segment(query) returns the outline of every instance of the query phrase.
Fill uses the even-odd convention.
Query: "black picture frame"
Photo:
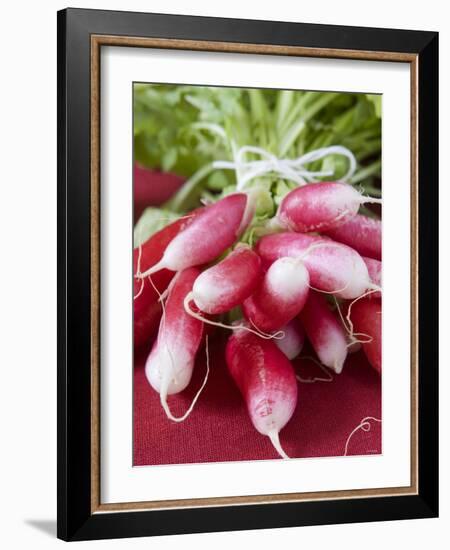
[[[58,537],[65,540],[79,540],[267,528],[436,517],[438,513],[438,110],[438,33],[430,32],[184,16],[78,9],[58,11],[58,362]],[[91,39],[93,35],[152,38],[326,49],[342,51],[343,55],[358,51],[411,54],[417,59],[417,129],[419,138],[417,151],[418,211],[418,378],[418,491],[415,495],[382,496],[375,498],[352,498],[244,505],[215,506],[94,513],[92,507],[92,486],[95,481],[92,466],[91,365],[93,349],[91,335],[91,216]]]

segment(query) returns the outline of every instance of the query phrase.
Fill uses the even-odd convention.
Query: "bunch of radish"
[[[146,372],[149,383],[158,393],[167,416],[174,421],[184,420],[191,411],[191,406],[181,418],[174,417],[168,404],[168,396],[183,391],[190,382],[198,352],[207,337],[209,324],[227,331],[226,361],[230,374],[240,391],[255,429],[269,438],[280,456],[288,458],[280,442],[279,433],[292,417],[299,398],[298,382],[292,360],[300,354],[307,339],[320,363],[335,374],[342,372],[348,354],[361,347],[372,367],[381,374],[381,222],[358,213],[362,204],[372,201],[348,184],[337,182],[321,182],[302,185],[287,193],[259,238],[246,239],[255,211],[255,196],[249,192],[234,192],[212,204],[201,207],[162,229],[134,251],[134,325],[135,345],[154,342],[146,363]],[[159,324],[156,340],[154,333]]]

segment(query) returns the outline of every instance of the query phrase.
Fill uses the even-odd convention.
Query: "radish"
[[[350,246],[364,256],[378,260],[382,260],[382,225],[381,221],[358,214],[341,226],[326,230],[325,233],[334,240]]]
[[[134,312],[134,346],[139,346],[147,342],[153,331],[157,327],[162,311],[159,296],[167,287],[175,274],[171,271],[163,269],[153,274],[151,283],[148,278],[138,279],[137,275],[157,264],[162,257],[167,246],[179,233],[189,226],[192,221],[203,209],[201,208],[193,211],[188,215],[168,225],[154,234],[141,246],[133,250],[134,292],[133,308]]]
[[[265,236],[260,239],[256,246],[256,250],[263,260],[263,265],[267,266],[279,258],[287,256],[294,257],[301,257],[308,270],[312,286],[322,291],[333,294],[344,299],[352,299],[361,295],[368,289],[375,288],[369,277],[367,267],[359,254],[348,246],[335,242],[330,239],[296,233],[280,233]],[[316,248],[312,246],[318,244],[322,245]]]
[[[360,206],[365,203],[372,202],[379,202],[378,199],[363,196],[352,186],[344,183],[334,182],[320,182],[298,187],[287,194],[281,202],[276,219],[280,226],[285,229],[305,233],[315,231],[326,231],[343,224],[357,214]]]
[[[366,335],[369,337],[367,341],[362,341],[362,348],[370,364],[377,372],[381,374],[382,364],[382,329],[381,300],[375,299],[370,299],[367,297],[356,301],[352,304],[350,304],[347,317],[350,319],[356,333]]]
[[[133,325],[133,342],[136,349],[149,343],[158,325],[162,313],[161,305],[156,298],[153,302],[149,304],[148,309],[144,310],[137,316],[135,314]]]
[[[194,283],[190,297],[201,311],[210,314],[219,314],[229,311],[243,302],[254,291],[258,284],[261,276],[261,261],[258,255],[247,245],[240,245],[222,261],[201,273]]]
[[[270,266],[261,283],[253,295],[243,302],[242,308],[245,316],[255,328],[263,332],[270,332],[280,329],[296,316],[304,306],[309,290],[309,273],[303,262],[298,258],[283,257],[277,260]]]
[[[289,360],[293,359],[299,355],[303,348],[305,337],[305,332],[298,318],[294,318],[286,325],[281,329],[284,335],[281,339],[276,339],[275,342],[278,347],[286,356]]]
[[[233,244],[244,228],[243,220],[246,213],[247,195],[243,193],[236,193],[227,196],[217,202],[206,207],[194,218],[187,228],[178,234],[168,245],[158,263],[140,275],[141,278],[152,274],[164,268],[177,271],[190,267],[205,264],[215,259],[229,247]]]
[[[184,179],[177,175],[166,172],[160,172],[146,168],[136,163],[133,168],[133,191],[134,213],[134,218],[136,222],[147,206],[151,205],[153,206],[160,205],[166,201],[180,188],[183,183]]]
[[[298,389],[294,370],[290,362],[272,341],[262,339],[242,329],[237,329],[229,339],[226,348],[226,360],[230,374],[237,385],[245,401],[251,421],[258,432],[269,437],[274,447],[282,458],[288,458],[279,441],[279,432],[291,418],[295,409],[297,402]]]
[[[382,262],[371,258],[363,257],[362,258],[365,263],[368,270],[369,276],[372,283],[377,286],[381,288],[382,286]],[[376,298],[381,298],[381,291],[377,291],[379,292],[372,293],[367,297]]]
[[[159,329],[158,336],[148,357],[145,368],[147,378],[152,387],[160,394],[161,403],[167,415],[171,420],[178,421],[184,420],[191,411],[192,406],[182,418],[175,418],[170,411],[167,401],[167,396],[183,391],[190,382],[194,366],[196,353],[201,343],[204,331],[203,323],[187,314],[183,305],[185,297],[192,289],[194,282],[200,273],[197,268],[188,268],[178,274],[171,286],[164,310]]]
[[[347,347],[348,347],[346,334],[340,322],[330,309],[325,298],[318,293],[311,291],[307,301],[300,315],[300,319],[302,323],[308,338],[313,348],[323,365],[332,369],[338,374],[342,371],[347,355]]]

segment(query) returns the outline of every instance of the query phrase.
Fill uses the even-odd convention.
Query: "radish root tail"
[[[268,334],[261,331],[252,323],[256,330],[250,328],[243,324],[229,325],[215,321],[212,321],[206,318],[192,310],[189,303],[193,298],[192,292],[187,294],[184,300],[184,307],[186,312],[193,317],[207,324],[218,327],[223,328],[230,330],[235,330],[242,329],[252,333],[264,339],[282,339],[285,335],[284,331],[278,331],[273,334]]]
[[[349,347],[356,343],[367,344],[371,343],[374,339],[370,335],[363,333],[354,333],[354,326],[351,320],[351,310],[353,305],[359,300],[373,293],[382,291],[381,287],[377,285],[373,284],[368,291],[364,293],[360,296],[354,299],[349,305],[346,317],[344,319],[339,303],[335,297],[334,298],[337,310],[344,327],[348,334],[349,340],[347,347]],[[362,337],[362,339],[356,337]]]
[[[141,273],[141,265],[142,249],[142,245],[140,244],[138,249],[138,253],[137,266],[135,277],[139,277]],[[145,283],[145,281],[142,277],[141,281],[141,285],[139,290],[137,294],[133,296],[133,300],[136,300],[142,294]]]
[[[167,399],[167,383],[163,389],[160,394],[160,398],[161,404],[168,418],[173,421],[179,423],[184,421],[190,415],[194,408],[196,403],[202,392],[207,382],[209,375],[210,370],[209,355],[209,350],[208,335],[206,335],[205,341],[206,363],[206,371],[204,379],[199,389],[195,395],[189,407],[185,413],[180,417],[175,417],[172,413],[168,404]]]
[[[308,284],[308,287],[313,290],[323,294],[335,295],[335,294],[343,292],[349,285],[349,283],[347,283],[344,287],[330,291],[326,291],[312,286],[313,285]]]
[[[162,258],[160,261],[155,264],[143,273],[136,273],[135,277],[141,279],[143,279],[150,276],[158,271],[159,271],[165,268],[164,262]]]
[[[355,336],[362,336],[368,339],[365,341],[361,341],[361,343],[368,343],[372,342],[373,338],[369,335],[354,332],[354,326],[351,320],[351,310],[353,306],[356,302],[369,295],[382,290],[378,285],[371,285],[374,287],[369,290],[353,300],[349,305],[347,312],[346,319],[347,323],[346,327],[348,327],[349,335],[351,341]]]
[[[290,458],[286,453],[282,447],[279,439],[279,435],[278,431],[274,430],[273,430],[268,433],[268,437],[269,437],[273,446],[280,456],[281,458],[286,459],[290,459]]]
[[[348,448],[350,441],[355,433],[361,429],[362,431],[367,432],[371,431],[371,426],[370,421],[381,423],[383,420],[371,416],[369,416],[362,419],[360,423],[355,427],[349,435],[346,441],[345,445],[344,456],[348,456]]]

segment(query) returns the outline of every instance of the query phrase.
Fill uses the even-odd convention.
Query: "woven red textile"
[[[193,411],[186,421],[178,424],[168,420],[159,402],[159,396],[147,382],[144,370],[146,351],[142,351],[135,357],[134,386],[134,465],[152,465],[274,459],[277,455],[268,438],[257,433],[250,421],[240,394],[228,373],[224,358],[224,338],[220,336],[210,340],[210,362],[211,370],[208,382]],[[381,418],[381,381],[376,371],[370,367],[361,351],[348,357],[343,373],[335,375],[332,382],[299,383],[299,401],[293,417],[280,434],[280,440],[287,454],[292,457],[322,457],[343,455],[347,438],[366,415]],[[371,421],[371,431],[358,430],[351,439],[348,446],[348,454],[373,454],[381,452],[381,423]],[[180,394],[168,397],[173,414],[180,415],[187,409],[205,374],[205,357],[203,349],[199,356],[192,381],[188,388]],[[293,360],[296,371],[304,378],[314,375],[324,376],[317,366],[305,360]]]

